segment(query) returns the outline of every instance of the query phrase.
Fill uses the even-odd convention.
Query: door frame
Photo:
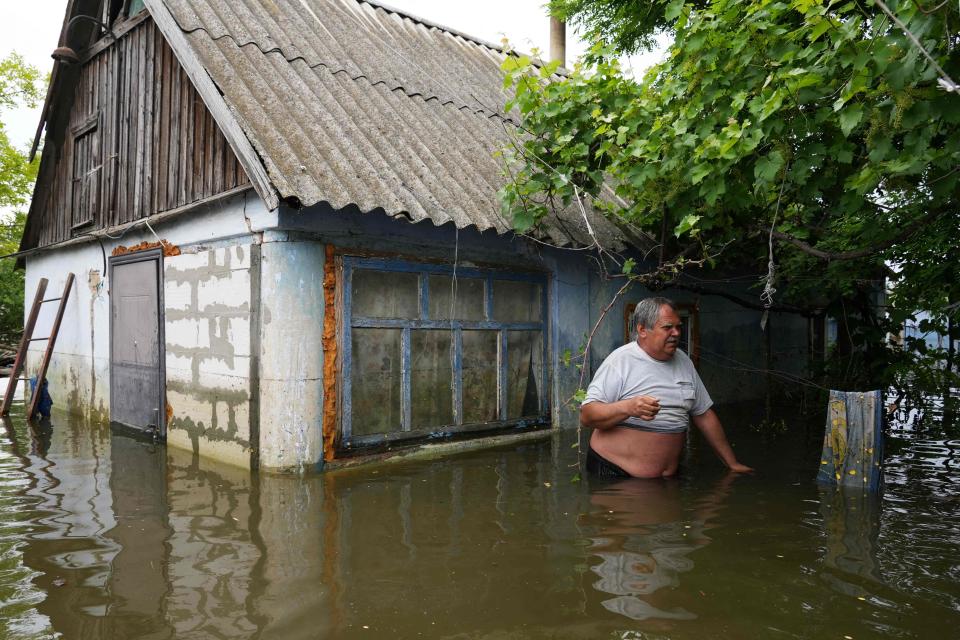
[[[108,312],[109,332],[110,408],[110,423],[134,429],[141,433],[146,431],[135,426],[115,421],[113,417],[115,385],[113,383],[114,361],[113,291],[112,287],[114,268],[119,265],[148,261],[155,261],[157,280],[158,356],[158,395],[160,402],[158,414],[157,436],[165,440],[167,434],[166,401],[165,340],[164,294],[163,283],[163,250],[156,248],[109,257],[108,266],[108,292],[109,308]]]

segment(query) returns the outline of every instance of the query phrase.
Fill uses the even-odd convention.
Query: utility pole
[[[559,61],[561,67],[565,67],[566,61],[566,23],[551,15],[550,20],[550,58],[551,62]]]

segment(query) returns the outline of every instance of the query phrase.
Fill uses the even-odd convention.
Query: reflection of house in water
[[[621,283],[602,278],[588,253],[564,249],[602,243],[606,248],[647,247],[646,238],[576,206],[545,220],[537,238],[516,235],[501,213],[497,192],[506,180],[497,151],[512,142],[517,126],[506,112],[500,65],[509,54],[500,48],[367,0],[237,3],[232,0],[77,0],[66,17],[95,16],[112,27],[113,38],[89,20],[74,21],[63,36],[77,52],[79,63],[56,65],[42,121],[46,133],[37,184],[22,244],[28,292],[45,276],[54,291],[69,271],[79,274],[49,372],[51,394],[76,413],[157,431],[173,446],[243,467],[282,470],[344,466],[386,451],[428,449],[456,440],[458,448],[541,437],[549,427],[575,426],[577,414],[562,404],[579,386],[579,373],[562,354],[576,351]],[[809,353],[807,320],[771,314],[772,339],[761,340],[759,314],[721,298],[674,291],[685,305],[691,352],[703,351],[701,375],[714,396],[760,397],[766,383],[749,371],[767,365],[802,373]],[[622,309],[644,295],[638,288],[614,306],[593,339],[588,369],[623,341]],[[724,295],[746,291],[737,284],[721,284]]]
[[[89,425],[58,424],[48,458],[36,458],[29,470],[34,493],[57,496],[42,507],[50,512],[22,544],[24,565],[36,572],[37,608],[54,631],[82,640],[117,638],[301,638],[338,637],[371,624],[395,637],[411,637],[426,630],[448,638],[469,629],[513,629],[530,621],[530,588],[547,595],[558,608],[557,628],[577,619],[583,593],[571,564],[580,560],[582,549],[568,544],[576,532],[575,518],[568,512],[576,497],[545,486],[570,485],[567,472],[558,469],[549,446],[505,451],[451,465],[401,466],[382,480],[373,474],[346,473],[311,476],[255,474],[200,459],[175,448],[165,448]],[[496,605],[495,615],[478,601]]]
[[[39,573],[35,581],[47,594],[36,607],[64,637],[83,639],[130,638],[247,637],[257,631],[256,613],[244,606],[251,593],[249,584],[261,554],[250,532],[250,474],[227,467],[211,474],[199,469],[187,452],[166,451],[146,442],[110,434],[107,429],[63,422],[55,436],[60,439],[49,457],[37,457],[29,470],[35,488],[31,494],[52,496],[41,508],[50,512],[23,547],[23,563]]]
[[[628,480],[599,486],[591,492],[591,503],[598,532],[593,538],[592,553],[602,560],[590,569],[601,578],[592,585],[599,591],[616,596],[602,602],[606,609],[635,620],[659,619],[670,620],[688,620],[696,618],[696,614],[670,602],[669,589],[680,586],[680,575],[695,568],[690,554],[711,541],[706,532],[708,521],[717,511],[732,479],[728,476],[691,511],[683,509],[679,480]]]

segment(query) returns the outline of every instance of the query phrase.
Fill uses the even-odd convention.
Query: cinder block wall
[[[257,395],[251,385],[256,385],[257,371],[253,345],[257,339],[256,313],[259,277],[259,245],[239,244],[166,258],[164,262],[164,293],[168,443],[206,457],[249,468],[256,451],[256,409]]]

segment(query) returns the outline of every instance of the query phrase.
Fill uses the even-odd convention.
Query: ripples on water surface
[[[886,490],[879,499],[815,486],[822,428],[817,418],[776,435],[747,428],[733,431],[741,458],[757,467],[756,476],[732,478],[695,439],[685,461],[686,474],[679,481],[628,481],[605,485],[571,482],[576,455],[570,434],[514,448],[474,453],[440,461],[399,464],[317,477],[253,475],[60,416],[33,431],[15,417],[0,437],[0,637],[11,638],[643,638],[956,638],[960,627],[960,440],[899,431],[888,439]]]

